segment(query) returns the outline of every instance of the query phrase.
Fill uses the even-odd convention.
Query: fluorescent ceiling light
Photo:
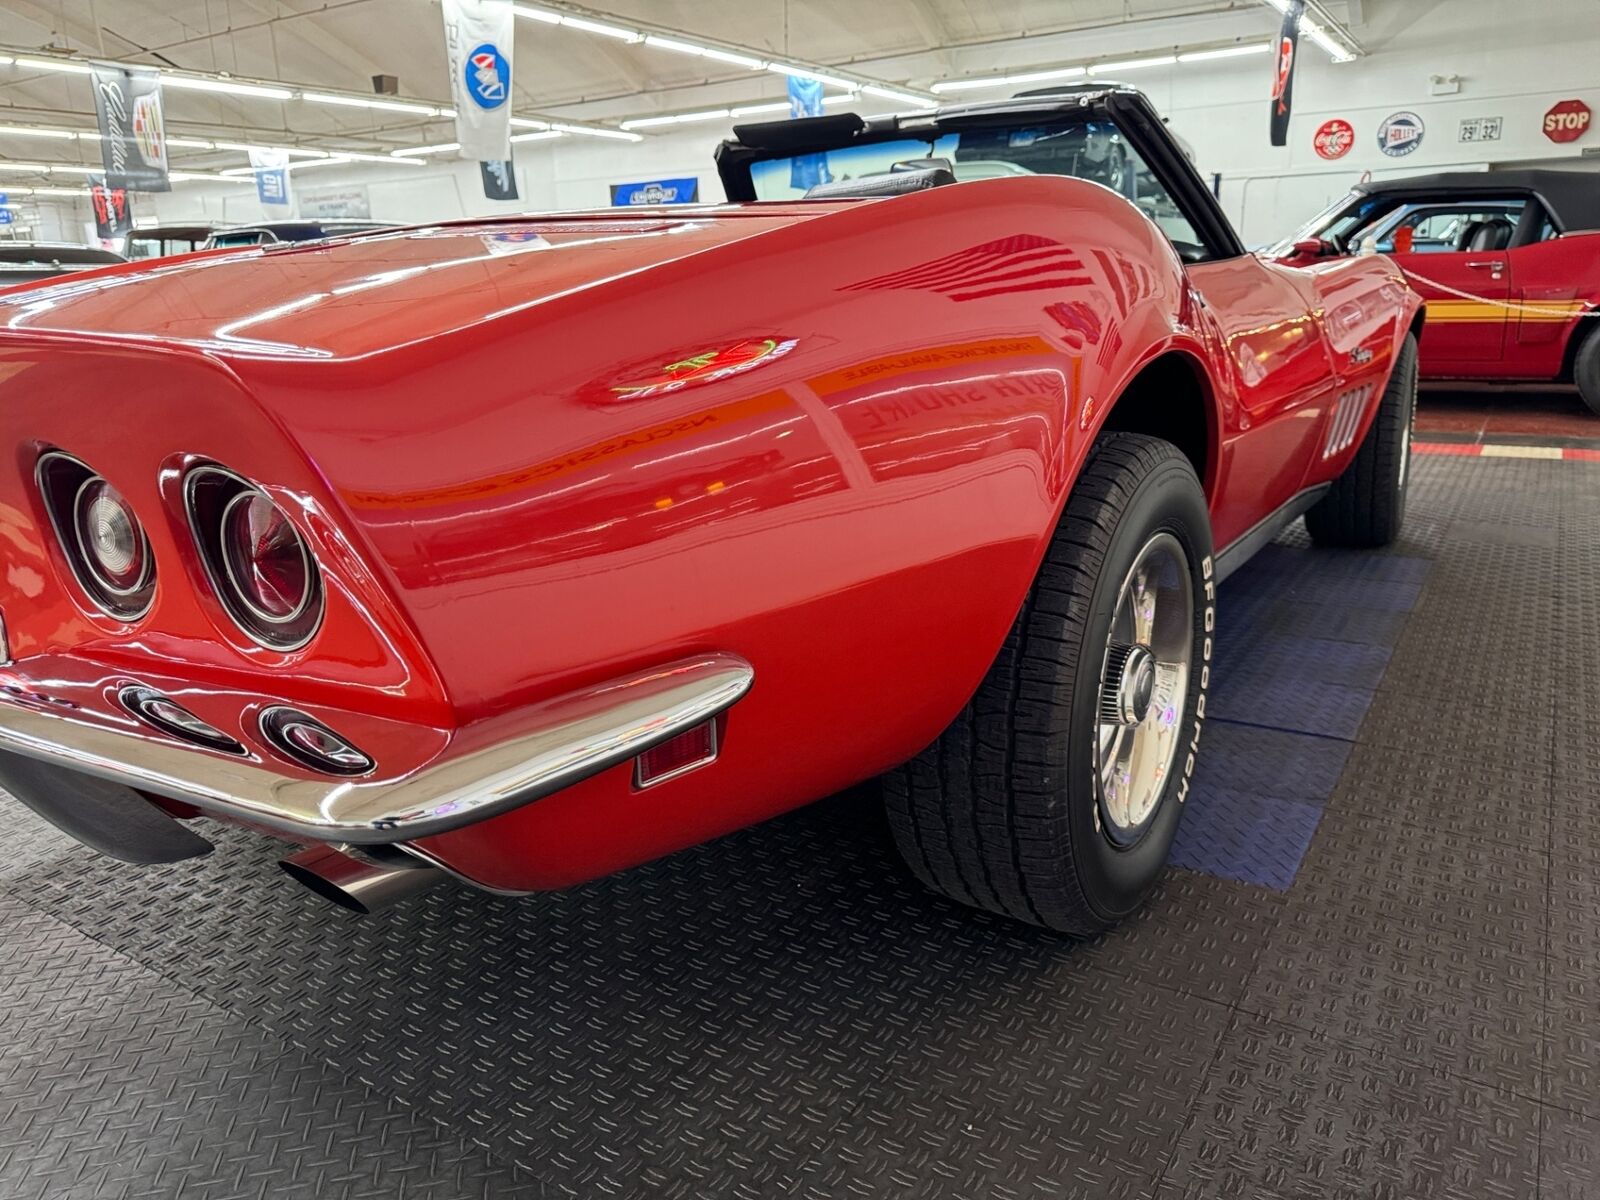
[[[1087,68],[1090,74],[1126,71],[1173,65],[1178,61],[1176,55],[1164,55],[1145,58],[1092,64]]]
[[[764,69],[767,65],[766,60],[752,57],[748,55],[715,47],[706,46],[700,49],[701,55],[707,58],[755,70]]]
[[[712,47],[695,44],[653,34],[648,34],[643,38],[646,45],[695,56],[703,57],[755,70],[763,69],[768,65],[766,61],[743,54]]]
[[[207,140],[178,137],[169,137],[166,142],[169,147],[211,150],[216,148],[215,143]]]
[[[622,129],[630,129],[638,127],[651,127],[683,123],[690,123],[731,118],[732,112],[728,109],[717,109],[681,113],[636,119],[622,122]]]
[[[311,158],[323,158],[331,156],[328,151],[285,146],[223,142],[214,142],[213,147],[219,150],[228,150],[245,153],[256,152],[282,152],[292,156]]]
[[[560,14],[543,10],[530,8],[520,5],[513,5],[514,15],[555,25],[559,25],[563,19]]]
[[[1336,63],[1352,62],[1357,56],[1356,50],[1343,39],[1315,22],[1310,16],[1309,6],[1300,22],[1299,29],[1302,34],[1330,56],[1331,60]],[[1287,11],[1288,0],[1264,0],[1281,15]]]
[[[573,16],[562,14],[558,23],[562,26],[633,43],[643,40],[644,35],[633,29]]]
[[[322,92],[302,91],[299,95],[299,99],[310,102],[365,109],[397,112],[427,116],[437,116],[441,113],[436,106],[413,102],[350,96]]]
[[[730,109],[730,116],[736,118],[747,116],[788,111],[790,106],[786,101],[775,102],[737,107]]]
[[[92,73],[92,68],[88,65],[63,59],[43,58],[28,56],[18,56],[8,61],[18,66],[42,70],[85,75]]]
[[[565,136],[562,132],[555,130],[546,130],[546,131],[515,135],[510,138],[511,142],[515,144],[559,138]]]
[[[767,65],[767,70],[787,76],[817,81],[830,85],[851,90],[856,90],[860,86],[854,81],[786,63],[772,62]]]
[[[243,83],[226,80],[182,76],[163,73],[160,78],[163,86],[174,88],[273,100],[291,100],[295,93],[286,88]]]
[[[397,149],[390,152],[390,158],[401,158],[439,154],[452,153],[460,150],[460,142],[449,142],[445,143]]]
[[[578,126],[560,123],[551,123],[550,128],[557,131],[577,135],[591,136],[636,142],[643,140],[641,135],[618,129],[614,130],[605,128]]]
[[[509,122],[512,127],[546,130],[550,128],[549,123],[544,121],[514,117],[511,117]]]
[[[1084,76],[1087,72],[1083,66],[1075,66],[976,79],[950,80],[932,84],[930,90],[936,93],[979,89],[1042,80],[1076,78]]]
[[[40,138],[46,138],[66,140],[73,140],[78,136],[72,131],[68,130],[12,125],[0,125],[0,134]]]
[[[936,106],[936,102],[914,94],[869,84],[863,84],[859,89],[861,93],[890,101],[896,103],[924,109]]]
[[[47,164],[22,162],[24,163],[0,163],[0,172],[25,173],[48,173],[50,168]]]
[[[1184,63],[1217,60],[1269,52],[1273,49],[1269,43],[1252,43],[1242,45],[1198,52],[1180,53],[1177,57],[1178,63]]]

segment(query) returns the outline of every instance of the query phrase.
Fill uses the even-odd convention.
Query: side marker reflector
[[[635,787],[642,789],[670,780],[715,761],[719,751],[717,723],[714,718],[689,729],[642,753],[635,760]]]

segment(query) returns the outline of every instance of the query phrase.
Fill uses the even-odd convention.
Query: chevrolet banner
[[[1292,103],[1293,78],[1301,20],[1305,12],[1306,0],[1289,0],[1284,16],[1277,49],[1276,66],[1272,95],[1270,126],[1271,145],[1278,147],[1286,146]]]
[[[160,193],[170,191],[159,74],[154,68],[128,68],[111,64],[94,63],[91,71],[107,187]]]
[[[460,159],[506,162],[511,159],[510,128],[515,17],[511,0],[441,0]]]

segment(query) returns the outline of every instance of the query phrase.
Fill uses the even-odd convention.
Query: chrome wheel
[[[1170,533],[1158,533],[1144,544],[1120,588],[1102,667],[1095,737],[1097,797],[1096,824],[1117,846],[1130,846],[1140,839],[1151,821],[1170,776],[1183,726],[1194,642],[1194,596],[1189,567],[1180,543]]]

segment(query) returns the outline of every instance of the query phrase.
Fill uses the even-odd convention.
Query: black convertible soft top
[[[1409,196],[1415,193],[1491,196],[1517,192],[1531,192],[1542,201],[1563,231],[1600,230],[1600,172],[1546,169],[1511,169],[1486,172],[1447,172],[1368,182],[1358,185],[1355,190],[1363,194],[1381,196]]]

